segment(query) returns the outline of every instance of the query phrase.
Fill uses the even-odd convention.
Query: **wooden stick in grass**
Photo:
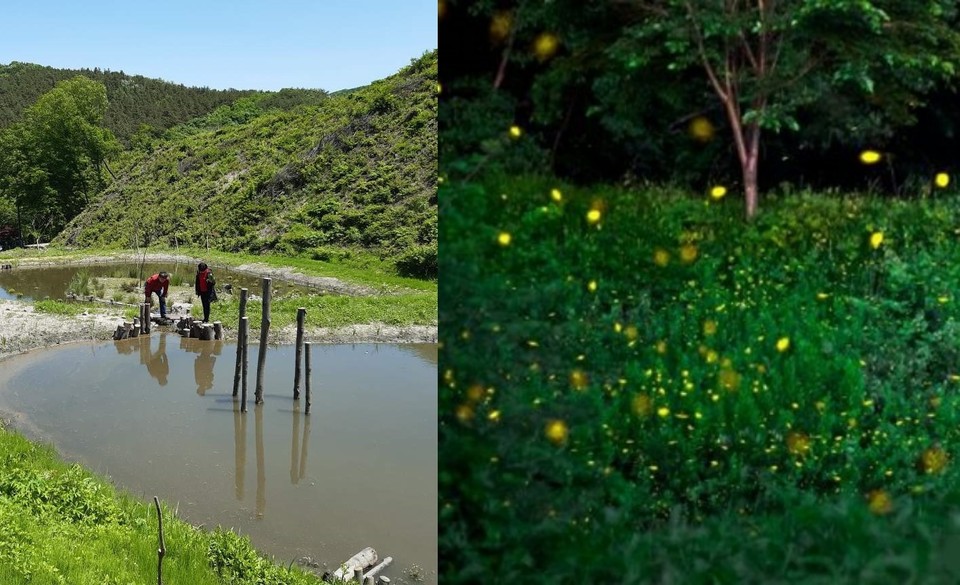
[[[267,341],[269,329],[271,322],[270,310],[271,304],[271,278],[264,277],[262,280],[262,316],[260,338],[260,343],[258,357],[257,376],[255,392],[255,404],[263,404],[263,384],[264,370],[267,347]]]
[[[160,505],[158,497],[154,495],[154,500],[156,507],[158,516],[159,534],[158,563],[158,576],[157,585],[162,585],[162,561],[165,554],[165,548],[162,523],[162,518]]]

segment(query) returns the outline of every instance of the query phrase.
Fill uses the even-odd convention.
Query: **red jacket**
[[[160,282],[160,278],[158,274],[154,274],[146,280],[144,288],[145,294],[150,294],[154,292],[159,292],[163,296],[167,296],[169,285],[169,279],[162,283]]]
[[[206,293],[209,289],[209,285],[207,281],[208,276],[211,272],[210,268],[207,269],[197,274],[195,285],[195,291],[198,295],[201,293]]]

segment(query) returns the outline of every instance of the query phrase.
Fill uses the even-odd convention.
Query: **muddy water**
[[[395,561],[385,575],[412,583],[410,572],[423,574],[427,583],[437,583],[437,345],[313,345],[312,355],[312,404],[309,416],[292,400],[294,347],[269,348],[264,376],[264,405],[254,406],[257,346],[250,345],[248,413],[240,413],[239,401],[231,397],[237,346],[231,343],[183,339],[173,334],[155,333],[150,336],[115,342],[71,345],[10,358],[0,366],[0,410],[17,413],[16,426],[31,438],[53,443],[63,455],[105,475],[144,500],[156,495],[178,510],[183,519],[212,528],[219,524],[249,535],[254,545],[285,563],[304,556],[334,567],[368,545]]]
[[[110,277],[127,279],[131,282],[138,281],[141,285],[143,279],[161,271],[168,271],[171,275],[171,281],[175,284],[182,281],[192,288],[192,284],[196,270],[196,265],[181,263],[145,263],[142,269],[139,264],[123,263],[112,263],[86,266],[68,266],[33,268],[18,268],[0,271],[0,299],[9,299],[40,300],[45,298],[56,299],[63,299],[71,279],[80,271],[85,271],[92,277]],[[258,294],[261,289],[260,277],[230,270],[226,268],[213,266],[219,286],[229,284],[236,290],[246,287],[254,294]],[[286,283],[274,279],[274,287],[280,286],[279,291],[274,290],[274,295],[295,293],[306,294],[316,294],[320,289]]]

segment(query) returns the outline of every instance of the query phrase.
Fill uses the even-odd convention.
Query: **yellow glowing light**
[[[778,339],[776,343],[776,348],[778,352],[783,352],[787,351],[790,347],[791,343],[789,337],[783,337]]]
[[[809,437],[804,433],[792,431],[787,435],[786,440],[788,451],[792,454],[800,456],[804,456],[810,451],[811,445]]]
[[[464,424],[469,422],[473,419],[474,415],[474,410],[471,406],[463,404],[457,407],[456,412],[456,416],[459,421]]]
[[[663,355],[667,353],[668,347],[667,342],[663,340],[656,342],[655,351],[659,354]]]
[[[630,325],[625,328],[624,333],[628,340],[632,341],[637,339],[639,334],[637,327],[634,325]]]
[[[716,321],[709,319],[703,323],[703,334],[706,336],[711,336],[716,334],[718,327]]]
[[[931,447],[923,452],[920,459],[920,463],[923,471],[929,474],[938,473],[942,471],[946,468],[949,458],[948,454],[941,448],[937,447]]]
[[[688,132],[693,139],[702,142],[708,142],[714,137],[715,129],[710,120],[702,116],[697,116],[691,120],[688,126]]]
[[[697,247],[693,244],[686,244],[681,247],[679,253],[682,262],[689,264],[696,260],[698,255],[698,251]]]
[[[548,440],[558,445],[563,444],[566,440],[568,436],[568,427],[563,421],[554,419],[547,422],[545,429],[545,434]]]
[[[727,193],[727,188],[721,185],[717,185],[711,189],[710,194],[713,199],[720,199],[724,197]]]
[[[935,175],[935,184],[941,188],[945,188],[949,185],[950,181],[950,175],[946,173],[942,172]]]
[[[632,401],[632,408],[635,414],[642,417],[647,417],[651,413],[653,404],[651,398],[645,394],[637,394]]]
[[[588,284],[588,288],[589,292],[594,293],[595,293],[598,287],[598,285],[596,281],[595,280],[591,280]]]
[[[505,40],[509,36],[512,24],[513,17],[511,12],[507,11],[499,11],[492,17],[489,32],[491,40],[498,42]]]
[[[892,498],[890,496],[885,490],[873,490],[867,494],[868,508],[873,514],[880,515],[885,515],[891,512],[893,508]]]
[[[498,422],[500,418],[500,414],[501,414],[499,410],[492,410],[488,415],[488,419],[493,422]]]
[[[884,236],[883,232],[874,232],[870,237],[870,246],[874,249],[878,249],[884,240]]]
[[[509,135],[515,139],[519,138],[522,134],[522,129],[516,125],[512,125],[509,129]]]
[[[591,224],[595,224],[599,222],[601,218],[601,214],[600,210],[596,209],[592,209],[587,212],[586,217],[587,221]]]
[[[553,190],[552,188],[550,195],[552,200],[558,203],[562,201],[562,192],[558,189],[554,188]]]
[[[476,402],[480,400],[484,395],[484,391],[483,387],[479,384],[474,384],[469,387],[467,391],[467,395],[468,399],[472,402]]]
[[[719,354],[714,350],[708,350],[705,355],[705,359],[707,363],[717,363],[719,360]]]
[[[662,418],[669,416],[670,412],[669,408],[665,407],[660,407],[657,411],[658,416]]]
[[[882,157],[880,153],[876,151],[870,150],[866,150],[860,153],[860,161],[864,164],[874,164],[880,161]]]
[[[511,244],[512,238],[511,234],[506,232],[500,232],[497,238],[498,243],[502,246],[507,246]]]
[[[587,387],[588,383],[588,378],[587,374],[583,371],[578,369],[574,369],[571,373],[569,378],[571,386],[576,390],[583,390]]]
[[[538,60],[544,61],[554,56],[559,47],[559,38],[553,33],[546,32],[538,35],[534,41],[533,47],[533,51]]]
[[[670,260],[670,253],[663,249],[659,248],[654,251],[653,260],[657,266],[664,267],[668,265]]]

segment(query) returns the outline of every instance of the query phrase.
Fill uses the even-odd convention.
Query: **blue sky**
[[[4,5],[0,38],[0,64],[18,61],[68,69],[99,68],[165,80],[194,87],[276,90],[286,87],[318,88],[333,91],[364,85],[392,74],[423,53],[437,47],[437,6],[435,0],[196,0],[192,1],[22,0]]]

